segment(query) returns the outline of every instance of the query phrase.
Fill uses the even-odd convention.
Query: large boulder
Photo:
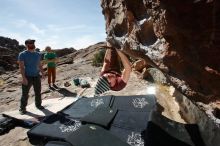
[[[182,1],[176,0],[101,0],[101,4],[106,22],[106,30],[108,37],[113,38],[121,48],[131,56],[144,59],[151,64],[155,63],[157,68],[166,74],[167,79],[181,92],[191,99],[195,101],[210,102],[217,99],[220,99],[220,65],[219,61],[220,51],[220,1],[216,0],[186,0]]]
[[[76,49],[72,48],[64,48],[62,49],[56,49],[54,50],[57,56],[60,57],[73,53],[77,51]]]

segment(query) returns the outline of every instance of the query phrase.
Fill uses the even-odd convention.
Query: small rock
[[[139,60],[137,61],[132,65],[135,71],[141,71],[146,67],[145,62],[144,60]]]
[[[69,87],[71,84],[72,83],[66,82],[64,84],[65,87]]]

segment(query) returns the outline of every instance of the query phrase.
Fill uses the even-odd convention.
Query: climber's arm
[[[146,55],[144,53],[137,50],[125,49],[123,50],[130,56],[134,58],[143,59],[144,59],[146,65],[149,65],[155,68],[159,69],[157,65]]]
[[[131,70],[131,66],[130,62],[124,53],[123,53],[119,50],[117,50],[117,52],[119,56],[121,59],[122,63],[124,67],[124,70],[122,72],[122,79],[126,84],[128,82],[130,75],[132,68]]]
[[[109,69],[110,59],[110,49],[107,49],[105,54],[103,66],[101,72],[104,72],[108,70]]]

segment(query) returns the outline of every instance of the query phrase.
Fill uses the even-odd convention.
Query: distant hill
[[[57,57],[61,57],[72,53],[76,52],[77,50],[71,47],[72,48],[55,49],[52,50],[56,53]],[[43,54],[47,52],[43,51],[41,53]]]

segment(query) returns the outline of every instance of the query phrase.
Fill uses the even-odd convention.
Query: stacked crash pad
[[[165,118],[161,115],[158,115],[160,120],[154,120],[157,118],[152,118],[153,113],[155,113],[155,109],[156,103],[154,95],[136,95],[134,96],[105,96],[90,98],[83,97],[78,100],[59,112],[46,118],[39,124],[32,128],[28,133],[29,140],[34,145],[59,146],[130,146],[156,146],[158,143],[158,139],[153,137],[160,137],[160,135],[156,135],[151,131],[156,131],[163,135],[164,134],[171,139],[169,146],[173,146],[177,144],[183,144],[180,146],[188,146],[194,144],[190,139],[184,138],[185,141],[181,140],[181,136],[187,135],[186,132],[178,133],[178,138],[168,132],[170,131],[165,131],[154,121],[171,122],[175,122]],[[167,124],[165,128],[170,128]],[[180,123],[172,123],[176,125]]]

